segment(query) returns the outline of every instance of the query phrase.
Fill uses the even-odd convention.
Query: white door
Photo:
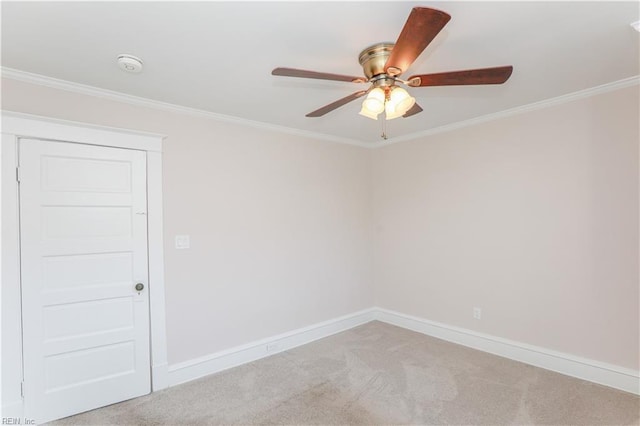
[[[25,415],[40,423],[60,418],[145,394],[150,393],[149,304],[147,284],[146,152],[70,143],[22,139],[19,143],[19,167],[24,378]],[[145,287],[140,292],[134,287],[139,283]]]

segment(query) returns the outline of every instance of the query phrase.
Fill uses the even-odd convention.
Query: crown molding
[[[370,145],[371,148],[378,148],[401,142],[413,140],[424,137],[447,132],[479,124],[517,115],[546,108],[581,99],[616,90],[640,84],[640,75],[635,76],[587,89],[532,103],[490,114],[485,115],[462,121],[452,123],[423,131],[397,137],[391,138],[385,141],[375,143]]]
[[[2,119],[3,133],[7,133],[5,127],[8,123],[14,127],[9,133],[19,134],[23,136],[39,136],[32,133],[32,130],[25,130],[26,126],[34,127],[33,122],[37,122],[60,126],[68,126],[107,132],[117,132],[129,135],[134,135],[140,137],[155,139],[162,141],[168,137],[168,135],[156,133],[94,124],[43,116],[33,114],[7,110],[0,108],[0,115]],[[163,151],[160,145],[151,151]]]
[[[354,139],[304,130],[252,120],[212,112],[200,109],[193,108],[126,94],[124,93],[82,84],[10,68],[0,67],[2,77],[24,82],[101,98],[124,103],[192,116],[211,119],[219,121],[241,125],[259,129],[279,132],[304,137],[369,148],[372,144]]]
[[[2,77],[24,82],[130,104],[198,117],[204,118],[299,136],[373,149],[459,129],[549,107],[640,84],[640,75],[633,76],[628,78],[548,99],[493,113],[393,138],[383,141],[364,142],[359,140],[320,133],[241,118],[154,100],[46,76],[5,67],[0,67]]]

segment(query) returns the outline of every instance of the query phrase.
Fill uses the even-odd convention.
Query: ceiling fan
[[[415,87],[458,85],[471,85],[502,84],[511,76],[513,67],[507,66],[416,75],[410,76],[407,81],[399,78],[411,65],[449,21],[451,17],[447,13],[430,8],[414,7],[411,12],[395,44],[391,43],[379,43],[366,48],[359,54],[359,61],[366,77],[360,77],[280,67],[274,69],[271,75],[341,81],[355,83],[370,83],[369,89],[361,90],[306,114],[307,117],[320,117],[358,98],[367,95],[362,105],[361,115],[377,120],[379,114],[384,111],[387,120],[399,117],[409,117],[423,111],[405,89],[401,88],[398,84]]]

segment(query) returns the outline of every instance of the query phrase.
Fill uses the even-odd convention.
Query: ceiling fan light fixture
[[[391,91],[385,106],[385,111],[387,120],[398,118],[407,112],[415,103],[415,98],[409,95],[407,91],[399,87],[394,87]]]
[[[379,119],[377,118],[379,113],[375,113],[367,109],[363,104],[361,111],[358,113],[361,115],[368,118],[375,120]]]
[[[384,111],[385,107],[385,95],[384,91],[380,88],[373,88],[369,93],[365,99],[362,104],[362,108],[360,112],[360,115],[377,120],[377,115]]]
[[[365,48],[360,54],[358,59],[365,77],[360,77],[299,69],[278,67],[272,70],[272,75],[339,81],[354,83],[369,83],[369,89],[360,90],[309,113],[306,117],[320,117],[346,104],[366,95],[362,103],[360,115],[376,120],[383,111],[387,120],[399,117],[411,117],[423,111],[414,98],[405,90],[397,86],[398,83],[411,87],[478,85],[503,84],[509,79],[513,71],[513,66],[509,65],[488,68],[460,70],[410,76],[406,81],[399,78],[412,64],[442,30],[452,17],[445,12],[427,7],[413,7],[395,43],[381,42]],[[383,120],[382,138],[386,139]]]
[[[390,107],[388,106],[389,104],[385,107],[385,119],[387,120],[391,120],[402,116],[403,114],[396,110],[394,110]]]
[[[363,107],[372,112],[377,114],[381,113],[384,109],[385,99],[385,95],[384,91],[380,88],[373,88],[363,102]]]

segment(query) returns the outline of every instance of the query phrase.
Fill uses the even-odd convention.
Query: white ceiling
[[[280,66],[362,76],[357,54],[364,48],[379,41],[395,41],[412,7],[425,6],[444,10],[453,18],[405,75],[513,64],[513,77],[503,86],[409,88],[425,111],[414,117],[387,122],[390,137],[399,137],[639,75],[640,34],[629,26],[640,18],[638,2],[390,2],[2,2],[2,66],[146,98],[250,120],[366,142],[378,141],[381,123],[357,115],[361,102],[355,101],[320,118],[307,118],[303,115],[363,87],[356,84],[270,76],[271,69]],[[123,52],[143,58],[145,70],[137,76],[120,71],[114,59]]]

